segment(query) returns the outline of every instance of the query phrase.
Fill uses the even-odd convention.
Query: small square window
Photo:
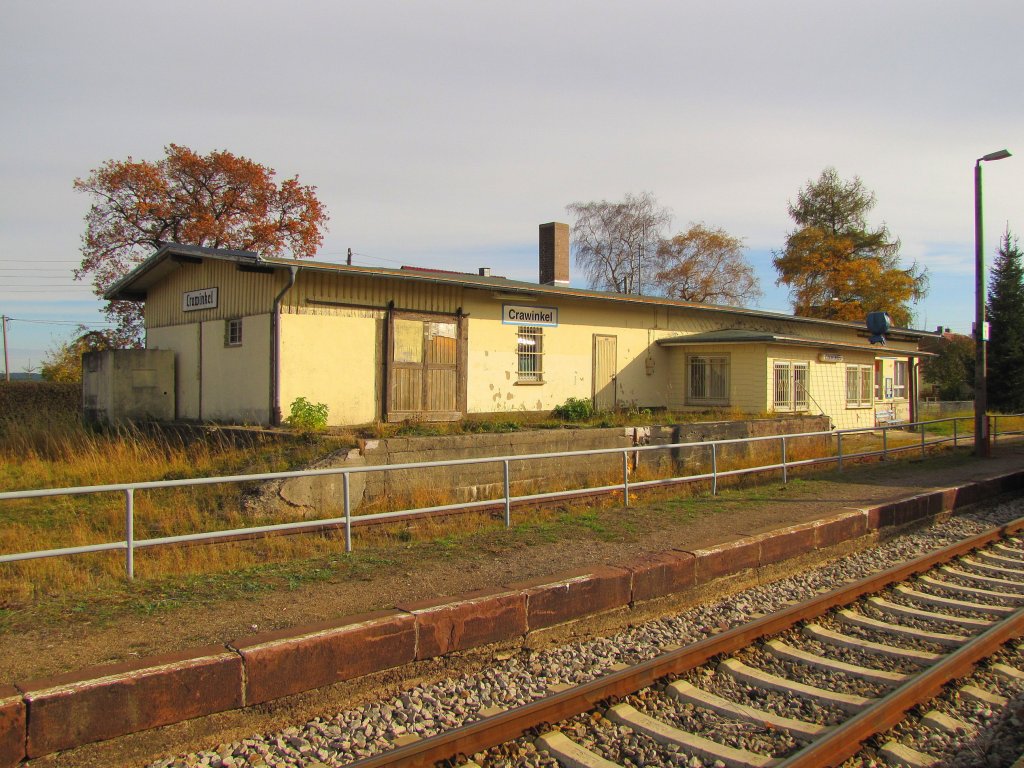
[[[226,322],[225,346],[242,346],[242,319],[231,319]]]

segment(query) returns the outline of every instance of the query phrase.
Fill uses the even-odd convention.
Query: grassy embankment
[[[307,581],[343,577],[357,577],[400,558],[442,554],[475,535],[493,536],[497,524],[484,514],[360,532],[354,553],[345,555],[340,535],[287,536],[211,545],[157,547],[136,552],[136,582],[124,581],[123,552],[83,555],[0,565],[0,630],[23,611],[57,619],[62,612],[147,611],[182,600],[202,601],[294,586]],[[0,491],[277,471],[300,467],[323,453],[353,443],[353,435],[239,444],[214,436],[192,441],[134,430],[93,431],[72,420],[0,422]],[[0,552],[7,553],[124,540],[124,495],[115,493],[0,502]],[[237,483],[137,492],[135,502],[135,539],[281,522],[294,519],[284,512],[245,513],[241,500],[251,489]],[[630,517],[601,514],[618,503],[613,498],[607,502],[518,512],[510,542],[527,545],[583,529],[597,538],[630,536]],[[692,498],[708,492],[705,486],[675,486],[671,492],[647,493],[643,501],[665,505],[666,514],[698,514]],[[451,501],[445,492],[434,489],[409,496],[404,502],[418,507]],[[793,441],[786,452],[790,461],[820,455],[820,447]],[[881,446],[877,434],[845,440],[844,453]],[[642,460],[634,481],[665,476],[667,469]],[[447,427],[446,431],[504,431],[501,424],[480,422]],[[753,462],[778,461],[779,445],[772,443],[755,452]],[[918,441],[917,435],[892,432],[888,445]],[[617,477],[592,474],[592,484],[616,483]],[[689,472],[708,471],[708,461],[696,458]],[[722,458],[719,470],[735,468],[746,462]],[[397,432],[395,427],[380,427],[375,433]]]

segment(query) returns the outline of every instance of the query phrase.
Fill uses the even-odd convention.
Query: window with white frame
[[[869,365],[846,365],[846,404],[847,408],[870,407],[872,403],[872,396],[874,367]]]
[[[895,361],[893,375],[893,398],[907,398],[908,365],[908,361]]]
[[[725,355],[719,356],[695,355],[687,358],[687,402],[695,404],[723,405],[729,402],[729,357]]]
[[[517,332],[518,381],[523,382],[543,382],[543,327],[537,326],[519,326]]]
[[[808,406],[809,374],[809,366],[808,362],[775,361],[773,367],[773,406],[776,411],[796,411],[807,410]]]
[[[884,391],[883,388],[884,381],[883,374],[883,364],[881,360],[876,360],[874,364],[874,396],[875,400],[882,400]]]
[[[225,346],[242,346],[242,319],[237,319],[230,319],[226,321],[225,334]]]

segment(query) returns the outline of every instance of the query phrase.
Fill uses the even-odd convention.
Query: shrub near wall
[[[76,418],[80,415],[82,398],[81,384],[76,382],[22,381],[8,383],[0,381],[0,420],[13,420],[25,418],[35,418],[41,415],[51,418]]]

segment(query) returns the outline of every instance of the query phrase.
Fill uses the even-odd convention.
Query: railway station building
[[[750,309],[698,304],[659,297],[600,292],[569,287],[569,227],[563,223],[540,225],[537,284],[489,275],[414,268],[394,269],[263,257],[256,253],[170,244],[161,248],[108,290],[105,299],[143,301],[147,347],[174,361],[165,388],[174,420],[277,424],[297,397],[328,405],[332,425],[358,425],[376,421],[453,420],[474,414],[549,411],[570,397],[591,399],[597,409],[661,408],[749,415],[827,414],[835,428],[872,427],[880,420],[908,420],[916,415],[918,344],[929,332],[892,329],[884,345],[872,344],[865,324],[814,319]],[[143,370],[131,373],[137,395],[159,384],[160,375]]]

